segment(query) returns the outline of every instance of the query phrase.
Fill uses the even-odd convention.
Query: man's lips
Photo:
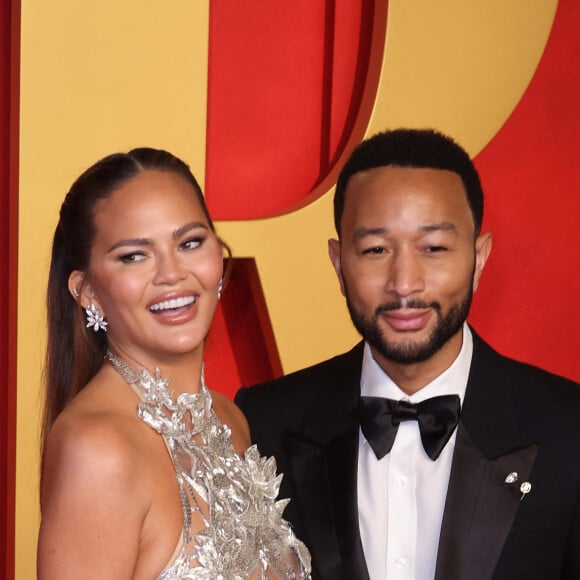
[[[390,327],[398,331],[413,331],[420,330],[425,327],[431,315],[431,310],[388,310],[380,312],[380,317],[384,319]]]

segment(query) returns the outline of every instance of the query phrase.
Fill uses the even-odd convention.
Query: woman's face
[[[180,176],[169,172],[147,170],[134,177],[97,204],[94,217],[95,231],[88,272],[71,274],[71,283],[78,288],[79,276],[84,276],[82,304],[85,308],[91,302],[96,304],[108,321],[107,338],[112,347],[143,365],[153,366],[174,356],[201,350],[216,306],[223,265],[221,244],[211,229],[192,186]]]

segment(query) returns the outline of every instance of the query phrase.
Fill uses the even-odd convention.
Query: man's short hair
[[[345,164],[338,177],[334,198],[334,218],[336,230],[340,238],[341,232],[341,221],[344,209],[345,193],[350,178],[356,173],[379,167],[390,166],[449,170],[459,175],[465,188],[468,203],[473,216],[476,237],[480,233],[483,219],[483,192],[477,171],[467,152],[450,137],[432,129],[407,129],[403,128],[379,133],[364,141],[356,147]]]

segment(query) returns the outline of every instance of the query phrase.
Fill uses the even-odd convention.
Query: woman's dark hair
[[[334,218],[336,230],[340,238],[342,216],[344,209],[346,187],[351,177],[356,173],[379,167],[390,166],[449,170],[459,175],[463,183],[468,203],[472,213],[475,227],[475,236],[480,234],[483,218],[484,195],[477,171],[467,152],[450,137],[431,129],[407,129],[403,128],[379,133],[362,142],[355,148],[339,175],[334,195]]]
[[[46,393],[42,432],[43,447],[49,430],[56,418],[68,403],[89,381],[102,365],[106,349],[105,333],[86,330],[82,308],[69,294],[68,281],[73,270],[87,271],[95,232],[94,217],[95,207],[99,201],[107,198],[119,187],[145,170],[170,172],[180,176],[192,186],[211,230],[215,232],[201,189],[188,166],[183,161],[166,151],[149,148],[138,148],[125,153],[118,153],[107,156],[88,168],[73,184],[66,196],[60,210],[60,218],[54,234],[47,292],[47,313],[48,339],[45,364],[45,377]],[[229,254],[229,248],[223,244]]]

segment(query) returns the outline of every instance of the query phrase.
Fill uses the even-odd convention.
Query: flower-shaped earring
[[[94,332],[97,332],[102,329],[105,332],[107,332],[107,328],[108,322],[104,318],[99,308],[93,303],[88,305],[85,311],[87,321],[86,328],[93,328]]]

